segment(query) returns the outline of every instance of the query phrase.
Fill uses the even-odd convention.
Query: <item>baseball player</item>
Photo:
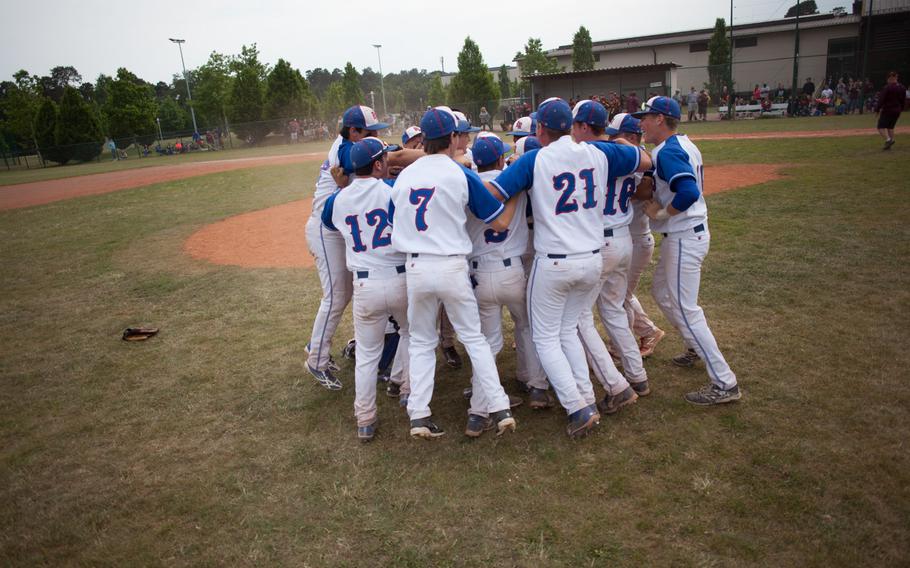
[[[537,127],[536,117],[537,113],[531,113],[531,115],[519,118],[514,123],[511,131],[505,134],[508,135],[513,136],[513,141],[517,143],[522,137],[532,136],[536,133]]]
[[[406,129],[402,135],[402,147],[410,149],[422,149],[423,138],[423,134],[419,126],[411,126]]]
[[[506,307],[512,316],[517,352],[517,378],[529,395],[531,408],[539,409],[552,407],[553,403],[548,393],[548,383],[531,339],[526,300],[526,277],[520,256],[525,253],[529,236],[526,219],[520,214],[513,217],[506,232],[497,232],[479,219],[468,217],[467,227],[473,246],[469,259],[479,312],[481,329],[495,356],[502,350],[504,342],[502,331],[502,306]],[[478,168],[480,179],[486,182],[492,181],[500,174],[504,166],[504,154],[511,149],[494,134],[487,132],[475,140],[472,149],[473,160]],[[485,423],[482,414],[485,402],[479,389],[472,388],[471,407],[469,411],[469,429],[465,432],[470,436],[479,436],[482,430],[470,428]],[[524,192],[515,197],[515,208],[520,211],[525,209],[527,196]]]
[[[434,423],[429,405],[434,385],[435,349],[438,342],[437,323],[440,304],[444,306],[458,335],[471,359],[476,388],[485,398],[490,427],[496,427],[498,435],[516,428],[516,423],[509,409],[509,399],[502,388],[491,349],[480,329],[477,303],[471,288],[466,257],[473,249],[465,226],[468,212],[487,222],[495,220],[506,209],[486,188],[477,175],[454,161],[457,136],[455,132],[457,120],[448,107],[436,107],[425,113],[420,125],[425,137],[425,155],[399,174],[393,189],[394,221],[392,244],[394,250],[408,255],[406,265],[410,346],[410,379],[411,393],[407,403],[411,437],[435,438],[444,434],[443,429]]]
[[[663,234],[660,257],[653,276],[652,293],[661,310],[680,332],[688,350],[672,360],[675,365],[689,367],[704,358],[711,381],[708,386],[684,396],[687,401],[697,405],[715,405],[739,400],[741,395],[736,378],[720,351],[703,313],[697,302],[702,263],[709,249],[710,237],[707,222],[707,209],[703,194],[703,162],[699,150],[687,137],[676,133],[681,114],[679,106],[672,98],[657,96],[648,100],[643,110],[632,115],[640,119],[646,143],[657,144],[653,151],[655,188],[653,199],[645,204],[645,211],[651,220],[651,228]]]
[[[374,439],[377,427],[376,393],[377,373],[383,349],[389,313],[398,322],[400,338],[397,351],[406,357],[409,342],[404,255],[393,250],[391,246],[391,187],[380,180],[387,175],[386,144],[375,137],[368,137],[353,144],[349,153],[349,160],[356,176],[344,190],[333,194],[326,201],[322,215],[322,221],[326,228],[341,234],[345,242],[346,266],[354,276],[353,313],[357,356],[355,371],[355,415],[358,427],[357,436],[363,443]]]
[[[537,113],[537,136],[543,148],[525,154],[489,184],[509,200],[522,191],[529,190],[534,217],[534,239],[535,259],[528,285],[528,308],[533,341],[546,374],[568,416],[567,434],[574,437],[586,434],[600,419],[585,357],[577,332],[580,313],[590,306],[601,281],[605,188],[609,177],[651,168],[650,158],[637,148],[612,144],[577,144],[571,139],[572,110],[563,99],[553,98],[542,102]],[[496,231],[507,230],[514,208],[491,223]]]
[[[324,203],[338,188],[331,171],[333,167],[340,166],[348,176],[355,171],[350,161],[350,151],[352,144],[367,137],[374,136],[388,125],[379,121],[372,108],[364,106],[354,106],[347,109],[342,116],[342,128],[320,170],[313,199],[312,214],[306,225],[307,247],[314,258],[323,293],[314,322],[310,341],[307,346],[308,353],[307,368],[320,384],[330,390],[341,390],[342,384],[329,367],[332,338],[344,311],[352,296],[352,277],[345,264],[345,245],[343,237],[336,232],[326,231],[321,221]]]
[[[633,243],[627,227],[631,221],[630,198],[635,189],[635,171],[625,176],[609,178],[603,209],[603,236],[601,285],[592,301],[596,306],[612,343],[620,352],[625,377],[620,376],[595,327],[591,309],[584,310],[579,321],[579,334],[596,376],[607,393],[599,406],[604,414],[614,414],[623,407],[650,393],[648,378],[643,366],[638,343],[629,328],[628,317],[623,305],[627,288],[627,278]],[[572,135],[576,142],[604,143],[607,118],[607,109],[597,101],[585,100],[578,102],[573,110]]]
[[[649,317],[634,294],[644,271],[649,265],[653,256],[654,242],[647,216],[644,211],[644,200],[639,197],[646,192],[649,199],[653,188],[653,171],[636,174],[636,190],[631,199],[632,219],[629,227],[633,245],[628,277],[626,298],[624,304],[632,331],[639,340],[640,352],[643,359],[650,356],[661,339],[665,336],[665,332],[657,327]],[[623,139],[637,146],[641,144],[641,132],[639,120],[625,113],[619,113],[604,130],[611,140]]]

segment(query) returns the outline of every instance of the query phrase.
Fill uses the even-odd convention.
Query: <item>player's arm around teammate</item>
[[[654,97],[646,103],[645,109],[634,115],[641,118],[645,142],[657,144],[652,153],[655,164],[655,198],[644,207],[651,220],[651,227],[662,234],[661,252],[652,283],[652,293],[661,310],[680,332],[688,349],[672,361],[679,366],[692,366],[699,359],[705,360],[711,383],[701,390],[687,394],[685,400],[698,405],[722,404],[740,399],[741,395],[736,378],[720,351],[698,303],[701,266],[708,252],[710,239],[707,222],[707,209],[703,194],[703,165],[700,150],[685,136],[676,133],[681,111],[676,102],[666,97]]]
[[[354,412],[357,422],[359,439],[365,442],[372,440],[377,428],[376,388],[378,366],[382,354],[389,313],[399,325],[398,351],[403,358],[407,357],[409,342],[404,254],[394,252],[391,247],[391,188],[380,180],[387,175],[388,167],[385,144],[377,138],[370,137],[355,143],[350,152],[355,177],[345,190],[332,195],[327,202],[321,217],[327,229],[342,233],[345,243],[346,265],[354,276],[353,313],[356,345],[355,390]]]

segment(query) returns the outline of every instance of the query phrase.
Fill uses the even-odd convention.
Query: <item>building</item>
[[[888,70],[897,69],[904,78],[910,73],[910,0],[874,0],[870,17],[868,4],[855,1],[852,14],[836,13],[799,17],[799,56],[795,59],[796,17],[734,26],[733,74],[735,90],[739,93],[751,92],[754,86],[767,83],[773,90],[779,83],[789,90],[793,82],[794,66],[796,62],[798,87],[810,76],[819,89],[827,79],[845,76],[857,77],[863,74],[864,58],[866,75],[877,85],[881,85]],[[708,44],[714,28],[600,41],[593,43],[594,71],[556,73],[525,77],[531,84],[535,104],[547,97],[584,98],[593,93],[602,94],[615,91],[627,94],[634,90],[640,95],[654,92],[671,96],[677,90],[687,92],[690,87],[703,88],[708,81]],[[572,45],[566,45],[547,52],[564,69],[572,68]],[[865,34],[871,25],[871,35]]]

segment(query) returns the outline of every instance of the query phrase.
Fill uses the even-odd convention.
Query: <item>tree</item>
[[[449,97],[453,106],[460,108],[470,116],[477,117],[481,107],[495,108],[500,95],[498,86],[484,61],[478,45],[468,36],[458,57],[458,71],[453,78],[449,88]]]
[[[717,18],[713,34],[709,42],[709,59],[708,64],[709,82],[704,85],[713,96],[720,96],[725,85],[732,91],[730,71],[730,47],[725,26],[724,18]]]
[[[88,161],[100,155],[103,136],[96,117],[91,108],[82,98],[79,92],[71,87],[66,87],[61,101],[58,120],[55,131],[55,141],[67,154],[61,163],[71,160]]]
[[[35,119],[42,102],[38,84],[38,77],[30,75],[26,70],[21,70],[13,75],[14,82],[4,82],[3,96],[0,100],[0,113],[3,117],[2,128],[4,135],[21,148],[35,147],[34,131]]]
[[[70,66],[57,66],[51,69],[49,77],[42,77],[41,81],[44,88],[44,95],[52,99],[58,103],[61,101],[65,87],[70,86],[78,88],[82,81],[82,77],[74,67]]]
[[[817,14],[819,13],[815,0],[806,0],[793,5],[788,10],[785,15],[785,18],[797,17],[797,5],[799,8],[799,15],[802,16]]]
[[[342,80],[342,86],[344,101],[347,107],[363,104],[364,98],[363,93],[360,87],[360,78],[359,74],[352,64],[348,62],[345,67]]]
[[[331,84],[336,81],[340,81],[343,75],[341,70],[337,68],[330,72],[326,69],[320,68],[316,68],[306,72],[305,76],[314,94],[320,98],[324,97],[326,92]]]
[[[312,108],[309,91],[305,81],[299,72],[291,67],[290,63],[280,58],[268,76],[266,91],[266,108],[265,117],[272,119],[289,118],[304,115]]]
[[[255,144],[264,138],[270,130],[270,126],[262,121],[264,109],[264,81],[267,69],[258,59],[258,50],[254,43],[251,47],[243,46],[240,57],[236,58],[231,64],[235,72],[230,98],[230,115],[234,130],[243,138]]]
[[[573,37],[573,51],[572,56],[573,70],[577,71],[590,70],[594,69],[594,59],[592,41],[589,31],[582,25]]]
[[[551,73],[558,72],[560,68],[556,59],[547,57],[543,49],[541,40],[537,38],[529,38],[528,42],[524,47],[524,52],[519,52],[516,56],[522,76],[545,73]]]
[[[427,105],[435,107],[436,106],[444,105],[446,101],[446,90],[442,83],[439,75],[435,75],[432,80],[427,96]]]
[[[226,119],[228,106],[232,89],[231,67],[232,63],[231,58],[217,52],[212,52],[207,62],[192,72],[195,82],[193,83],[194,107],[201,124],[212,125],[220,123]]]
[[[152,87],[124,68],[117,70],[117,78],[108,84],[106,103],[101,107],[106,119],[108,134],[122,148],[135,141],[142,143],[149,143],[156,138],[156,121],[157,105]]]
[[[505,99],[505,98],[509,98],[512,96],[511,89],[511,82],[508,75],[508,70],[506,65],[502,65],[499,70],[498,78],[500,91],[500,96]]]
[[[58,119],[58,112],[57,105],[49,98],[45,98],[37,113],[34,127],[36,144],[41,155],[44,160],[61,163],[65,163],[68,158],[66,152],[57,145],[56,136],[56,131]]]
[[[191,130],[192,126],[191,117],[186,110],[176,103],[174,99],[169,97],[158,101],[157,109],[157,116],[160,120],[160,126],[163,132],[174,133],[181,131]]]
[[[322,112],[324,120],[331,125],[336,121],[347,107],[344,96],[344,89],[341,80],[337,80],[329,85],[323,98],[322,105]]]

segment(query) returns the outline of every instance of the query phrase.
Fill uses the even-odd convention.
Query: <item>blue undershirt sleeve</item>
[[[321,219],[324,226],[329,229],[337,232],[338,230],[333,223],[332,218],[335,198],[339,193],[332,193],[327,200],[323,208]]]
[[[697,201],[700,194],[697,183],[694,177],[688,176],[677,176],[671,183],[671,190],[675,192],[671,205],[679,211],[684,211]]]
[[[355,168],[354,168],[350,158],[350,152],[353,145],[350,141],[344,140],[339,147],[338,152],[339,163],[343,169],[345,174],[350,175],[354,173]]]
[[[594,141],[589,143],[603,152],[606,156],[608,160],[609,166],[608,178],[615,178],[624,176],[632,173],[636,171],[640,162],[640,149],[636,147],[602,141]]]

